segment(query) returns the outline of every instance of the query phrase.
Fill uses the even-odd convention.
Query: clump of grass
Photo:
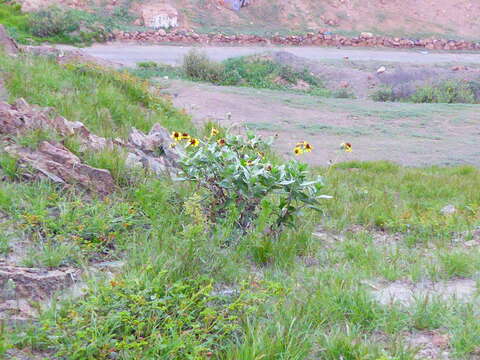
[[[213,61],[204,54],[196,50],[191,50],[184,58],[181,68],[149,62],[137,64],[137,69],[131,71],[136,75],[143,78],[166,76],[174,78],[184,78],[196,81],[203,81],[218,85],[245,86],[259,88],[299,91],[324,96],[330,96],[331,92],[325,88],[321,80],[307,71],[298,71],[287,65],[282,65],[268,59],[244,57],[229,59],[221,63]],[[345,90],[334,93],[334,97],[345,98],[350,98],[354,95]]]
[[[9,180],[13,181],[14,180],[18,178],[19,172],[17,159],[4,152],[0,152],[0,168],[3,174],[7,176]]]
[[[224,82],[225,76],[225,68],[219,63],[212,61],[204,54],[195,50],[191,50],[183,59],[182,69],[187,77],[194,80],[205,81],[210,82],[216,84],[220,84]]]
[[[468,82],[456,81],[444,81],[440,84],[435,86],[427,86],[417,89],[410,99],[412,102],[419,103],[468,103],[472,104],[480,101],[476,97],[476,95],[473,89]]]
[[[480,102],[480,95],[478,83],[473,81],[467,82],[468,81],[448,80],[435,85],[428,85],[417,88],[412,95],[407,95],[400,93],[397,94],[392,87],[383,87],[371,95],[371,98],[375,101],[388,102],[399,101],[419,103],[459,103],[474,104]]]
[[[148,133],[153,124],[160,123],[169,128],[175,127],[193,131],[190,119],[187,115],[174,108],[169,101],[155,94],[148,83],[126,72],[118,72],[102,68],[96,65],[70,65],[62,66],[50,59],[42,57],[27,56],[14,59],[4,56],[0,56],[0,68],[6,76],[5,86],[13,98],[24,97],[28,102],[42,106],[54,107],[57,112],[71,121],[81,121],[93,132],[99,135],[107,137],[125,137],[129,132],[132,126]],[[32,83],[36,84],[33,88]]]

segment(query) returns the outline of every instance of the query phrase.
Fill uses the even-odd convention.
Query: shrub
[[[184,58],[182,67],[185,74],[189,78],[193,80],[198,80],[211,82],[217,84],[223,83],[225,70],[223,65],[219,63],[211,61],[206,55],[195,50],[191,50]]]
[[[477,103],[475,83],[471,82],[457,81],[452,80],[443,82],[435,86],[425,86],[417,89],[414,94],[410,98],[410,100],[416,103],[471,103]]]
[[[30,19],[30,25],[32,33],[36,36],[43,37],[49,37],[73,32],[80,28],[80,23],[73,17],[71,12],[60,8],[56,6],[52,6],[48,8],[33,13]]]
[[[392,102],[397,100],[391,87],[382,87],[382,88],[378,90],[374,93],[370,96],[374,101],[385,102]]]
[[[319,210],[318,205],[319,192],[323,185],[321,178],[309,179],[308,165],[293,160],[282,165],[272,164],[264,155],[271,144],[250,133],[246,137],[229,135],[220,139],[213,130],[212,136],[201,142],[196,139],[186,139],[189,143],[180,161],[184,180],[192,181],[205,193],[203,205],[204,211],[211,222],[218,222],[234,214],[235,227],[244,232],[253,228],[261,210],[264,218],[268,218],[268,223],[264,223],[261,230],[276,236],[288,225],[292,225],[295,218],[303,208],[307,207]],[[308,151],[312,149],[311,145],[302,142],[296,147],[296,152]]]

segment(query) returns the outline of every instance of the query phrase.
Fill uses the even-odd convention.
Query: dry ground
[[[181,81],[162,81],[167,87],[166,91],[172,95],[175,106],[183,108],[192,115],[196,124],[211,120],[218,122],[223,126],[246,125],[264,135],[280,135],[276,147],[282,155],[291,156],[291,151],[298,140],[310,140],[316,148],[314,152],[306,156],[305,160],[314,165],[325,165],[330,160],[389,160],[410,166],[458,164],[467,164],[480,165],[480,151],[477,145],[480,134],[480,105],[441,104],[380,103],[367,100],[326,98],[276,91],[245,88],[224,87]],[[350,154],[338,154],[338,145],[345,141],[352,142],[355,151]],[[227,120],[227,113],[232,113],[231,120]]]

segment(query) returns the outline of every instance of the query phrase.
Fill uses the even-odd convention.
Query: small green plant
[[[392,102],[397,100],[394,93],[392,88],[390,87],[382,87],[382,88],[378,90],[374,93],[371,96],[372,100],[382,102]]]
[[[16,138],[16,142],[20,145],[31,149],[35,149],[44,141],[53,141],[58,140],[58,136],[54,133],[50,131],[50,132],[44,129],[38,128],[40,129],[34,129],[27,132]]]
[[[191,50],[184,58],[182,67],[184,72],[188,78],[195,80],[199,80],[204,81],[215,83],[221,83],[223,82],[225,70],[223,65],[219,63],[210,60],[205,54],[201,53],[196,50]]]
[[[212,129],[212,135],[203,141],[174,132],[173,137],[179,141],[186,140],[188,144],[180,162],[183,174],[182,180],[191,181],[205,192],[204,209],[212,223],[227,217],[233,210],[237,212],[236,226],[244,231],[251,229],[258,217],[260,209],[269,212],[269,222],[263,225],[263,231],[276,236],[288,225],[293,225],[296,216],[306,207],[319,210],[319,192],[323,184],[321,178],[309,179],[308,165],[293,160],[281,165],[270,162],[265,156],[271,143],[249,132],[246,137],[229,135],[224,138],[219,137],[217,129]],[[298,145],[295,149],[296,155],[312,150],[312,146],[306,142]]]
[[[16,159],[8,154],[3,152],[0,152],[0,169],[3,173],[5,175],[10,179],[8,180],[14,180],[17,178],[18,174],[18,166],[17,159]]]

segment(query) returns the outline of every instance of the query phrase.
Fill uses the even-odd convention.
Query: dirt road
[[[212,60],[221,61],[233,57],[242,56],[272,50],[276,51],[280,50],[287,51],[295,55],[312,60],[335,60],[342,59],[346,56],[353,61],[397,62],[421,64],[442,63],[463,63],[480,64],[480,53],[447,52],[435,53],[419,50],[401,51],[378,49],[359,49],[347,48],[343,49],[315,47],[231,47],[208,46],[210,47],[196,47],[204,51]],[[184,56],[192,47],[188,46],[144,45],[121,43],[114,43],[110,44],[97,44],[83,49],[87,54],[128,66],[134,66],[137,62],[152,61],[173,65],[178,65],[182,60]],[[72,47],[62,46],[66,49]]]

